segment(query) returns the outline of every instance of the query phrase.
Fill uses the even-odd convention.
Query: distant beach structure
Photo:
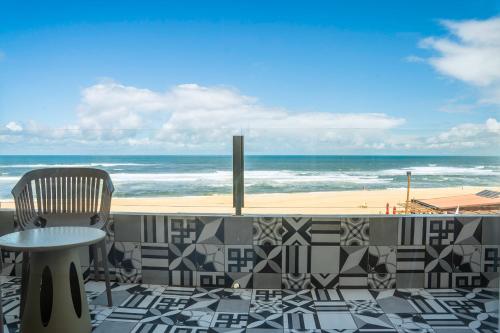
[[[490,214],[500,212],[500,191],[483,190],[475,194],[469,194],[436,198],[424,199],[415,199],[411,200],[410,207],[411,213],[454,213],[452,212],[459,213]]]

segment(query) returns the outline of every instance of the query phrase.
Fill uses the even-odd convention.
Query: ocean
[[[406,187],[406,171],[412,171],[412,187],[419,188],[461,186],[500,186],[500,157],[399,156],[265,156],[247,156],[245,160],[245,177],[246,193],[280,193],[375,189],[398,188]],[[231,170],[232,166],[231,156],[78,156],[74,155],[54,156],[0,156],[0,199],[11,199],[10,191],[21,175],[34,168],[55,167],[93,167],[105,169],[110,173],[116,188],[115,197],[125,197],[184,196],[218,194],[229,194],[232,190]]]

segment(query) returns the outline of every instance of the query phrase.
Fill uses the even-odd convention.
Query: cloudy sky
[[[71,2],[31,2],[3,1],[0,6],[0,154],[224,154],[230,151],[232,134],[245,134],[248,153],[283,154],[479,154],[498,155],[500,138],[500,11],[498,0],[486,1],[420,1],[411,6],[402,1],[362,2],[329,2],[233,1],[160,3],[156,2]]]

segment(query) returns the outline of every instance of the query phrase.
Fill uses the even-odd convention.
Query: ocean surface
[[[471,186],[500,186],[500,157],[455,157],[433,156],[247,156],[245,160],[245,177],[246,193],[283,193],[348,190],[399,188],[406,187],[406,171],[412,171],[412,187],[428,187]],[[110,173],[116,188],[115,196],[122,197],[184,196],[192,195],[229,194],[232,190],[232,161],[231,156],[11,156],[0,155],[0,199],[11,198],[10,191],[22,174],[34,168],[55,167],[93,167],[105,169]]]

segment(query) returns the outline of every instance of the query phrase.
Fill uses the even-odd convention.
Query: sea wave
[[[4,164],[0,164],[0,168],[37,168],[60,167],[106,167],[127,166],[155,166],[160,164],[136,163],[85,163],[81,164],[69,163],[65,163],[61,164]]]
[[[431,165],[425,166],[408,167],[397,169],[389,169],[369,172],[376,175],[387,176],[391,176],[404,175],[407,171],[411,171],[413,175],[441,176],[465,176],[469,175],[482,176],[500,176],[500,170],[494,170],[491,168],[487,168],[484,166],[464,167],[440,166]],[[363,173],[367,173],[367,171],[363,171]]]
[[[278,183],[282,184],[291,183],[343,183],[366,184],[379,184],[391,182],[392,178],[381,178],[377,176],[363,175],[350,175],[346,173],[334,172],[319,172],[311,173],[288,171],[245,171],[245,181],[247,184],[266,183]],[[232,182],[232,171],[214,171],[216,172],[198,173],[117,173],[111,174],[112,180],[117,183],[158,182],[181,182],[226,183]]]

